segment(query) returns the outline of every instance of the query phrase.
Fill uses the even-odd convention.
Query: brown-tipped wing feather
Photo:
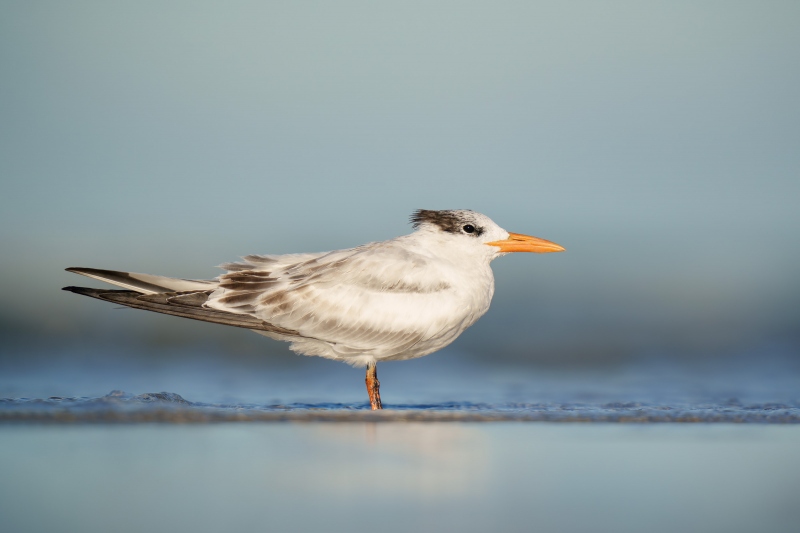
[[[146,294],[125,290],[107,290],[70,286],[62,289],[72,292],[138,309],[151,311],[198,320],[254,330],[258,330],[291,336],[297,336],[299,332],[270,324],[250,315],[236,314],[203,307],[211,291],[193,291],[166,293]]]

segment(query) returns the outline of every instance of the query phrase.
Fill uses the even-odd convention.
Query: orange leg
[[[367,367],[365,381],[370,400],[372,410],[382,409],[382,407],[379,389],[380,389],[380,382],[378,381],[376,369],[376,363],[370,363]]]

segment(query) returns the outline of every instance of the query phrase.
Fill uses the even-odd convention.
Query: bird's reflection
[[[467,424],[393,423],[324,423],[307,426],[316,442],[324,442],[323,452],[317,445],[314,458],[292,455],[292,459],[281,466],[288,471],[281,478],[323,491],[351,492],[354,497],[366,490],[380,490],[401,498],[405,497],[441,500],[453,498],[486,485],[489,467],[489,444],[485,433]]]

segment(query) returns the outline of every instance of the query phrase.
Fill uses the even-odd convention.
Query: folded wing
[[[164,292],[160,293],[143,294],[135,291],[121,290],[108,290],[77,287],[64,287],[64,290],[123,305],[133,308],[146,310],[203,321],[285,335],[297,335],[297,332],[274,326],[250,315],[239,315],[216,310],[203,307],[211,291]]]
[[[264,264],[262,269],[245,269],[241,263],[232,271],[219,277],[219,287],[209,297],[206,306],[222,311],[253,316],[276,326],[298,332],[299,336],[325,343],[328,347],[298,343],[292,348],[302,353],[317,355],[330,348],[339,356],[362,354],[385,357],[406,352],[421,342],[436,337],[439,331],[452,330],[453,321],[463,320],[464,309],[440,264],[389,241],[315,256],[294,264],[278,263]]]
[[[138,273],[79,267],[72,267],[65,270],[79,274],[141,293],[150,294],[181,291],[202,290],[208,290],[217,286],[217,280],[190,280]]]

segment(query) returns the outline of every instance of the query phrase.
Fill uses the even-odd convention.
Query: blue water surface
[[[723,358],[691,359],[652,354],[610,365],[510,365],[449,350],[429,357],[378,366],[386,411],[369,411],[362,370],[326,360],[285,355],[240,358],[213,347],[144,347],[117,343],[64,346],[26,344],[6,347],[0,365],[0,530],[17,532],[266,531],[292,532],[433,531],[675,532],[793,532],[800,521],[800,393],[800,368],[792,352],[777,345]]]

